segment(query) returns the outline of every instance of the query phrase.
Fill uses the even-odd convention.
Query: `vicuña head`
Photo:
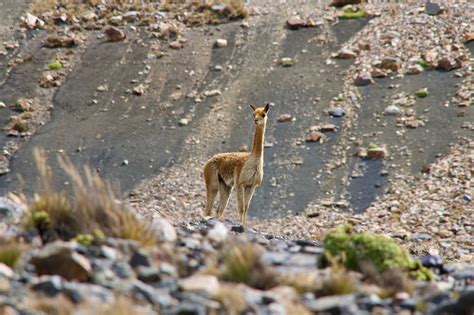
[[[246,225],[247,212],[256,187],[261,184],[263,177],[263,162],[264,138],[268,111],[272,105],[268,103],[263,107],[257,108],[251,104],[255,125],[256,125],[253,144],[251,152],[241,152],[223,153],[215,155],[207,161],[204,167],[204,176],[206,187],[206,194],[207,200],[205,212],[205,216],[210,216],[216,196],[219,194],[219,206],[217,212],[217,217],[222,217],[229,200],[230,194],[234,186],[236,186],[237,204],[241,222]]]

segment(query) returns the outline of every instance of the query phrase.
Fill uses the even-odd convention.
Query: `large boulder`
[[[71,244],[59,241],[47,245],[32,255],[30,262],[36,269],[37,275],[58,275],[68,280],[86,281],[91,277],[92,269],[90,262],[86,257],[75,252]]]

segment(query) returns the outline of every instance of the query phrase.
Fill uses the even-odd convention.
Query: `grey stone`
[[[310,310],[314,312],[321,312],[333,314],[357,314],[358,309],[356,303],[355,305],[356,300],[353,294],[343,295],[323,297],[308,301],[305,302],[305,306]]]
[[[139,266],[145,266],[149,267],[152,266],[151,258],[150,257],[148,253],[142,249],[138,249],[138,250],[134,252],[131,258],[129,264],[130,262],[131,267],[135,268]]]
[[[92,268],[87,258],[73,251],[72,247],[70,244],[58,241],[47,245],[32,255],[30,262],[36,268],[36,272],[40,275],[58,275],[68,280],[87,281],[91,275]]]
[[[8,198],[4,197],[0,197],[0,220],[7,218],[17,219],[21,216],[25,209],[25,206],[14,202]]]
[[[66,294],[74,303],[90,302],[101,303],[110,303],[114,301],[114,295],[112,291],[99,285],[71,282],[64,283],[62,292]]]
[[[441,8],[439,4],[428,1],[425,5],[425,10],[426,14],[431,15],[436,15],[442,12]]]
[[[156,267],[152,267],[140,266],[136,268],[137,278],[142,281],[146,283],[152,282],[156,282],[160,281],[160,276],[159,271]]]
[[[124,279],[130,278],[133,277],[133,271],[129,264],[121,261],[122,262],[117,262],[112,266],[112,270],[119,278]]]
[[[411,236],[411,240],[429,240],[433,237],[429,234],[425,233],[416,233]]]
[[[34,281],[31,287],[33,289],[32,290],[40,292],[45,294],[48,296],[52,297],[58,294],[63,289],[62,278],[56,275],[52,276],[42,276]]]
[[[345,112],[343,108],[341,107],[337,107],[331,107],[328,111],[329,115],[333,116],[334,117],[341,117],[345,115]]]

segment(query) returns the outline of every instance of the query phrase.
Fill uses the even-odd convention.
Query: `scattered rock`
[[[216,276],[208,275],[195,275],[185,278],[179,281],[179,286],[183,291],[192,292],[203,292],[210,296],[214,296],[218,292],[219,288],[219,282]]]
[[[370,73],[366,72],[362,72],[358,74],[354,81],[354,84],[357,86],[366,86],[372,84],[376,83],[375,82],[372,77]]]
[[[158,239],[162,242],[172,242],[170,243],[176,242],[177,238],[177,233],[175,229],[172,224],[168,220],[164,219],[154,219],[152,223],[152,227],[156,234]]]
[[[280,122],[285,122],[290,121],[292,120],[292,116],[289,114],[282,114],[278,116],[277,121]]]
[[[227,239],[229,232],[228,228],[222,223],[217,221],[213,228],[209,231],[207,235],[209,239],[217,243],[221,243],[225,241]]]
[[[425,5],[425,10],[426,14],[431,15],[437,15],[441,13],[442,11],[442,10],[439,4],[428,1]]]
[[[384,71],[380,69],[376,68],[372,69],[370,73],[371,73],[372,77],[379,78],[383,78],[387,77],[387,73]]]
[[[292,30],[297,30],[297,29],[305,27],[306,25],[305,21],[298,16],[291,16],[287,21],[287,27]]]
[[[190,122],[191,121],[187,118],[183,118],[179,120],[178,124],[181,126],[187,126]]]
[[[398,58],[390,57],[386,57],[388,58],[384,58],[381,63],[377,65],[377,67],[382,69],[389,70],[396,72],[400,69],[402,64],[400,59]]]
[[[221,91],[217,89],[212,90],[206,91],[202,94],[207,97],[211,97],[221,95]]]
[[[124,40],[126,37],[126,35],[124,31],[116,27],[110,27],[105,30],[105,35],[107,36],[107,40],[111,42],[115,42]]]
[[[169,47],[176,50],[180,49],[184,46],[183,45],[180,41],[177,40],[175,41],[170,42]]]
[[[342,48],[337,54],[337,58],[342,59],[347,59],[356,58],[357,56],[357,54],[351,50],[347,48]]]
[[[337,107],[331,107],[328,111],[329,115],[333,117],[341,117],[345,115],[345,110],[341,107]]]
[[[281,58],[280,63],[283,67],[290,67],[294,65],[294,63],[295,63],[293,59],[288,57],[283,57],[285,58]]]
[[[45,41],[44,46],[50,48],[71,48],[79,44],[79,40],[73,37],[65,36],[52,35],[48,35]]]
[[[459,68],[462,66],[461,62],[458,62],[452,58],[448,57],[441,57],[437,62],[437,67],[436,67],[438,70],[449,71]]]
[[[369,146],[369,148],[367,150],[367,157],[371,159],[385,159],[387,156],[387,151],[386,146],[378,146],[374,145],[376,146]]]
[[[133,94],[138,95],[136,96],[140,96],[142,95],[146,92],[147,88],[148,87],[144,84],[141,84],[137,86],[132,89]]]
[[[326,137],[325,135],[320,132],[316,131],[310,131],[308,135],[307,134],[306,142],[318,142],[323,143]]]
[[[400,114],[401,111],[400,108],[395,105],[390,105],[385,109],[384,113],[387,115],[396,115]]]
[[[419,74],[424,70],[422,66],[418,64],[414,64],[409,66],[406,71],[406,74],[410,75],[414,75]]]
[[[215,47],[220,48],[227,47],[228,43],[226,39],[217,39],[215,43]]]

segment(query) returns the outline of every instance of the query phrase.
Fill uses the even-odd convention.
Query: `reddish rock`
[[[126,38],[126,34],[121,29],[114,27],[110,27],[105,30],[105,31],[108,41],[114,42],[123,40]]]
[[[399,58],[387,57],[388,58],[384,58],[380,64],[378,65],[377,66],[382,69],[390,70],[395,72],[399,70],[401,67],[401,61]]]
[[[387,157],[387,151],[385,146],[379,146],[381,147],[369,148],[367,151],[367,157],[371,159],[383,159]]]
[[[174,49],[178,50],[176,49],[180,49],[184,46],[183,45],[180,41],[176,40],[178,41],[172,41],[169,45],[170,48]]]
[[[340,49],[337,55],[337,58],[342,59],[348,59],[355,58],[357,56],[356,53],[351,50],[346,48],[342,48],[341,51]]]
[[[370,43],[365,41],[362,41],[358,43],[358,46],[360,50],[370,50],[371,48],[371,47]]]
[[[366,86],[375,83],[375,82],[369,72],[362,72],[355,78],[354,83],[357,86]]]
[[[321,132],[315,131],[311,131],[308,135],[306,139],[306,142],[323,142],[323,141],[325,137]]]
[[[287,20],[287,27],[292,30],[297,30],[297,29],[305,27],[306,25],[305,21],[298,16],[293,16]]]
[[[292,117],[290,114],[281,114],[277,119],[278,122],[284,122],[291,121]]]
[[[383,78],[387,77],[387,73],[384,71],[380,69],[374,68],[371,72],[372,77],[379,78]]]
[[[464,35],[464,42],[467,43],[471,41],[474,41],[474,32],[470,32],[472,33],[468,33]]]
[[[436,69],[437,68],[439,70],[450,71],[454,69],[458,69],[458,68],[462,67],[462,61],[459,59],[455,59],[448,57],[443,57],[438,60]]]

